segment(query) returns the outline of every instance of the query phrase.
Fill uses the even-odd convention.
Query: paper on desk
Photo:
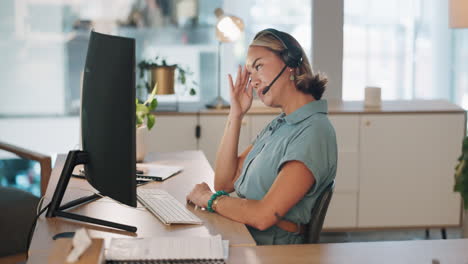
[[[148,176],[159,177],[163,180],[183,170],[183,167],[179,166],[173,166],[157,164],[147,163],[137,163],[136,166],[137,170],[142,170],[143,174],[139,176]]]
[[[228,245],[228,241],[222,241],[221,236],[218,235],[210,237],[162,237],[140,238],[112,238],[106,257],[107,260],[168,260],[197,259],[221,260],[227,258]]]

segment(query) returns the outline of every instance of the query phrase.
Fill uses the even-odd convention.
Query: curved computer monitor
[[[82,150],[88,153],[88,162],[84,165],[86,177],[89,183],[101,193],[122,203],[136,207],[136,184],[135,123],[135,40],[130,38],[107,35],[92,31],[90,37],[85,66],[83,80],[81,115]]]
[[[81,122],[82,150],[72,150],[68,154],[45,217],[61,217],[129,231],[136,232],[136,227],[94,218],[70,212],[69,209],[97,199],[104,195],[131,206],[136,207],[136,164],[135,141],[136,126],[135,115],[135,39],[114,36],[91,32],[85,66],[83,80],[81,108]],[[87,181],[101,193],[75,199],[62,205],[63,198],[75,166],[83,163]]]

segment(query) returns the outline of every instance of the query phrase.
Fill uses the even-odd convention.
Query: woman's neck
[[[313,101],[316,101],[313,96],[309,94],[305,94],[300,91],[296,89],[295,92],[284,98],[286,99],[284,103],[282,104],[281,108],[283,112],[287,115],[291,114],[292,113],[303,106]]]

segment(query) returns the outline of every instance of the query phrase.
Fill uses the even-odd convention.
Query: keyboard
[[[137,200],[141,203],[151,212],[163,223],[167,225],[174,224],[202,224],[202,220],[200,219],[191,212],[181,203],[166,191],[161,189],[147,188],[137,188]]]

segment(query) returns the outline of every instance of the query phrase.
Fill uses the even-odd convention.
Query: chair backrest
[[[8,152],[12,153],[22,158],[39,162],[41,171],[41,195],[42,197],[45,193],[48,183],[52,169],[51,166],[51,157],[47,155],[43,154],[30,150],[14,145],[4,142],[0,141],[0,150],[4,150]]]
[[[318,243],[319,241],[320,235],[325,217],[328,207],[334,191],[335,181],[333,180],[323,191],[316,201],[316,203],[312,209],[311,218],[308,224],[306,225],[304,241],[306,243]]]
[[[0,221],[0,263],[17,263],[22,260],[26,260],[28,248],[31,240],[31,232],[34,228],[36,219],[36,210],[39,202],[39,198],[28,192],[16,188],[4,187],[0,187],[0,210],[1,214]],[[41,195],[44,195],[49,179],[51,172],[51,158],[50,156],[0,141],[0,151],[5,151],[11,153],[28,160],[34,160],[39,162],[41,170]]]

